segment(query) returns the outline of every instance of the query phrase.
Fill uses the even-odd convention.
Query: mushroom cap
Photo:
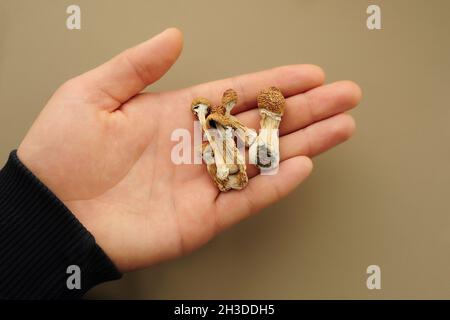
[[[211,113],[215,113],[223,115],[225,115],[226,111],[226,107],[223,105],[215,105],[217,106],[212,106],[211,111]]]
[[[271,87],[261,91],[257,96],[257,100],[258,108],[262,108],[277,114],[283,115],[285,106],[285,99],[283,95],[280,90],[276,87]]]
[[[212,125],[212,122],[215,122],[220,124],[223,126],[233,126],[233,120],[223,114],[217,113],[210,113],[207,118],[206,120],[206,124],[207,128],[212,128],[216,126]]]
[[[227,89],[223,94],[222,100],[222,104],[225,105],[231,103],[232,103],[236,104],[238,99],[236,91],[230,88],[231,89]]]
[[[207,111],[209,112],[211,109],[211,102],[207,99],[202,97],[198,97],[194,99],[191,104],[191,110],[196,116],[196,113],[194,109],[199,105],[201,104],[207,106]]]

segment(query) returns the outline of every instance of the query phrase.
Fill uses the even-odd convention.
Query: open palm
[[[292,65],[203,84],[180,90],[158,93],[139,93],[148,85],[158,80],[176,60],[182,49],[182,34],[176,29],[169,29],[152,39],[126,51],[97,68],[70,80],[57,90],[32,127],[19,148],[18,156],[31,171],[56,194],[95,237],[99,244],[122,271],[144,267],[189,252],[205,243],[219,232],[285,196],[307,177],[312,169],[311,157],[334,146],[350,137],[354,128],[353,119],[344,112],[357,105],[361,94],[358,86],[346,80],[323,86],[324,76],[320,68],[310,65]],[[170,140],[174,129],[184,128],[193,132],[194,117],[190,110],[191,100],[200,95],[218,104],[223,91],[231,87],[238,92],[239,102],[233,111],[243,123],[255,129],[259,127],[259,114],[256,108],[256,93],[267,86],[278,86],[287,98],[286,110],[280,129],[280,146],[281,160],[279,173],[271,176],[258,175],[256,168],[248,165],[249,185],[244,190],[220,193],[208,175],[205,165],[191,164],[175,165],[171,159],[171,151],[176,142]]]

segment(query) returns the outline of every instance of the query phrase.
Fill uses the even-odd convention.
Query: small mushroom
[[[221,112],[221,108],[215,108],[214,106],[213,111],[208,116],[206,120],[206,127],[208,131],[214,130],[216,134],[210,134],[216,141],[218,145],[222,142],[222,152],[217,156],[213,156],[216,161],[216,165],[224,163],[227,167],[228,171],[228,175],[226,181],[216,171],[216,177],[220,180],[222,185],[218,185],[222,192],[231,189],[241,189],[246,186],[248,179],[246,172],[246,168],[244,159],[236,146],[233,136],[233,131],[232,120]],[[218,163],[219,157],[223,157]],[[217,155],[214,149],[212,151]]]
[[[251,146],[249,152],[251,162],[262,169],[273,169],[278,167],[280,158],[279,153],[279,141],[278,130],[281,119],[284,113],[285,103],[285,98],[279,89],[275,87],[271,87],[260,92],[257,97],[257,102],[261,118],[260,123],[261,129],[256,142]]]
[[[206,118],[212,110],[211,103],[207,99],[199,97],[193,100],[191,107],[192,112],[198,117],[199,121],[209,143],[210,143],[215,156],[215,160],[217,168],[217,175],[219,179],[226,179],[229,173],[228,167],[226,165],[223,161],[223,153],[221,145],[217,144],[217,139],[211,135],[211,131],[207,127]]]
[[[244,143],[247,148],[254,143],[257,137],[256,131],[247,127],[240,122],[235,116],[231,115],[231,111],[237,103],[238,98],[236,93],[233,89],[229,89],[224,92],[222,99],[222,106],[220,106],[218,112],[220,112],[230,119],[230,125],[235,131],[235,135]]]

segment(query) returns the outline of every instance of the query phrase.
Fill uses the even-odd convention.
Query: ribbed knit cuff
[[[67,299],[78,298],[91,288],[99,283],[120,278],[121,274],[102,250],[96,243],[94,238],[59,199],[23,165],[17,156],[16,151],[13,151],[4,167],[0,172],[0,299]],[[73,288],[76,283],[79,274],[81,283],[81,289]]]

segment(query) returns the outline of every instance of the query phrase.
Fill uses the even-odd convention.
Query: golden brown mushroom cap
[[[209,100],[205,98],[201,97],[198,97],[194,99],[191,104],[191,111],[195,114],[197,113],[194,110],[194,108],[200,104],[206,105],[208,107],[208,111],[212,110],[211,109],[211,104]]]
[[[216,113],[218,114],[225,115],[226,110],[225,106],[221,105],[216,105],[211,108],[211,113]]]
[[[237,103],[237,99],[238,99],[236,91],[232,89],[227,89],[224,93],[222,99],[222,104],[225,105],[229,103]]]
[[[221,124],[223,126],[233,126],[233,121],[228,117],[223,114],[217,113],[210,113],[207,118],[206,120],[206,124],[207,128],[212,128],[216,127],[212,124],[213,122]]]
[[[276,87],[272,87],[262,90],[257,97],[257,103],[259,108],[262,108],[277,114],[283,115],[285,106],[285,99],[283,95],[280,90]]]

